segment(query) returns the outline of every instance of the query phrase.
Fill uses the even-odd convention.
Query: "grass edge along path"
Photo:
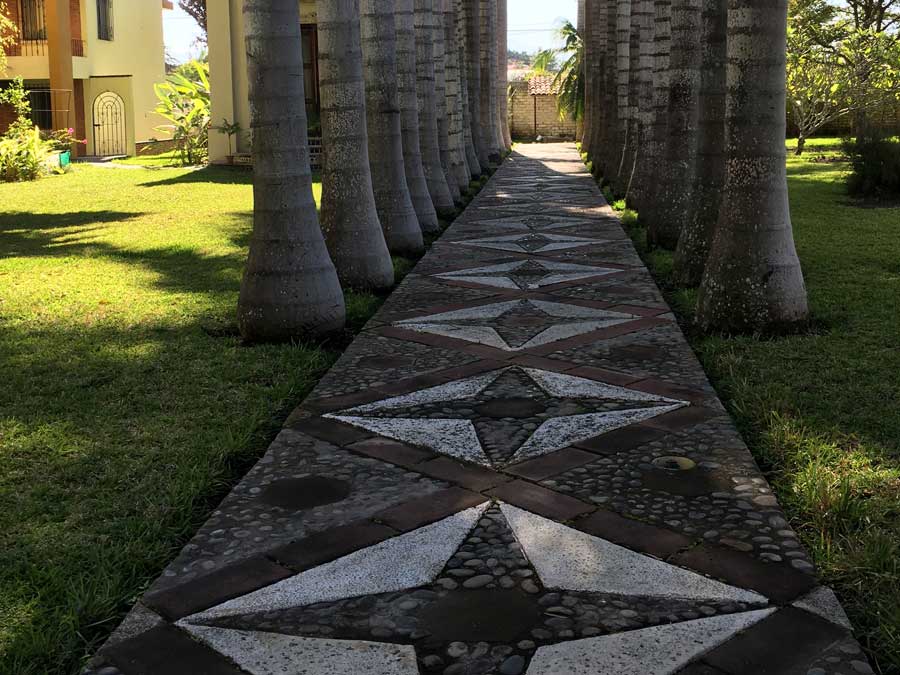
[[[382,297],[347,292],[348,326],[346,333],[323,344],[241,346],[234,329],[233,313],[250,230],[252,202],[249,171],[229,168],[116,170],[77,165],[71,173],[28,184],[0,184],[0,435],[0,673],[14,675],[74,675],[230,489],[263,454],[285,419],[380,305]],[[399,278],[415,261],[394,259]],[[469,199],[482,187],[487,177],[471,186]]]
[[[795,237],[809,292],[813,321],[808,333],[783,338],[703,336],[691,326],[697,289],[676,288],[672,280],[673,252],[648,248],[638,213],[610,200],[673,310],[687,337],[816,564],[823,583],[833,587],[850,615],[857,637],[882,675],[900,675],[900,413],[900,213],[900,209],[851,201],[842,184],[848,165],[839,161],[839,139],[812,139],[803,157],[788,156],[788,177]]]

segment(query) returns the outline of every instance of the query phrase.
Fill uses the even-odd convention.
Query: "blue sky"
[[[536,50],[558,45],[554,33],[563,20],[568,19],[574,24],[577,16],[577,0],[509,0],[509,45],[510,49],[532,53]],[[185,61],[199,53],[195,42],[199,32],[192,18],[177,7],[172,11],[164,11],[164,22],[166,46],[170,56],[179,61]]]

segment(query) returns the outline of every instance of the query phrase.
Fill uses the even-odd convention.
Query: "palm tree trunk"
[[[604,70],[603,76],[604,108],[606,112],[603,121],[602,135],[604,148],[604,160],[602,174],[607,181],[613,180],[617,168],[618,154],[622,147],[618,111],[618,47],[617,43],[618,27],[619,0],[606,0],[605,17],[601,6],[601,19],[606,18],[598,42],[602,50]]]
[[[629,199],[629,193],[639,153],[638,143],[640,130],[639,105],[640,35],[642,18],[640,9],[642,0],[632,0],[630,27],[629,56],[628,113],[628,139],[626,145],[623,170],[620,176],[621,191],[626,200]]]
[[[388,248],[394,254],[416,256],[424,250],[422,231],[407,187],[403,155],[401,118],[397,80],[396,34],[393,0],[360,0],[361,14],[361,42],[363,57],[363,68],[366,87],[366,111],[369,160],[377,212]]]
[[[617,122],[615,163],[612,167],[609,175],[612,181],[614,191],[618,196],[623,192],[622,177],[630,144],[630,112],[629,99],[631,31],[632,0],[618,0],[617,4],[615,40],[616,68],[616,118]]]
[[[508,151],[512,144],[508,120],[508,0],[496,0],[497,4],[497,93],[499,126],[501,141],[501,150]]]
[[[454,205],[441,162],[435,86],[433,0],[414,0],[416,37],[417,65],[417,88],[421,151],[426,181],[435,209],[440,216],[449,217],[454,213]]]
[[[691,212],[692,191],[696,170],[698,139],[700,68],[701,64],[700,42],[697,38],[701,29],[701,0],[674,0],[672,4],[669,101],[668,110],[668,131],[665,154],[659,178],[660,183],[659,206],[665,210],[665,217],[659,217],[649,224],[648,240],[651,245],[674,250]]]
[[[449,139],[450,167],[453,180],[461,196],[468,190],[470,176],[465,156],[465,138],[463,130],[463,107],[460,84],[459,51],[457,32],[457,19],[456,0],[440,0],[443,4],[446,58],[446,78],[447,106],[449,122]]]
[[[393,267],[377,213],[369,162],[359,17],[359,0],[317,0],[320,88],[323,152],[323,189],[321,209],[321,221],[330,253],[342,282],[350,287],[369,289],[389,289],[394,283]]]
[[[587,19],[590,25],[589,36],[593,52],[593,64],[588,81],[593,82],[594,94],[594,109],[591,126],[591,143],[594,173],[607,179],[610,175],[610,167],[614,164],[613,151],[616,143],[609,127],[615,121],[614,96],[613,84],[610,80],[610,72],[614,71],[615,57],[610,52],[609,29],[610,11],[616,12],[616,0],[592,0],[587,13]],[[613,32],[615,23],[613,18]]]
[[[469,65],[467,41],[466,6],[465,0],[450,0],[456,2],[457,16],[456,23],[458,47],[458,54],[463,120],[463,132],[465,144],[465,154],[466,162],[471,178],[475,178],[481,174],[481,167],[475,145],[473,135],[470,99],[469,72]]]
[[[447,102],[446,71],[446,55],[444,21],[444,0],[433,0],[432,11],[433,31],[433,49],[435,82],[434,97],[438,134],[438,143],[441,165],[451,198],[454,203],[460,202],[461,197],[459,187],[451,169],[450,148],[450,120]]]
[[[671,0],[655,0],[654,30],[653,85],[652,122],[647,134],[647,145],[645,151],[647,172],[650,177],[641,200],[640,218],[643,223],[649,226],[664,215],[664,206],[661,202],[659,177],[663,169],[663,162],[668,132],[669,67],[671,42]]]
[[[727,0],[704,0],[702,18],[703,26],[701,36],[703,47],[701,75],[697,167],[693,191],[691,212],[679,239],[674,262],[674,270],[677,283],[694,288],[701,282],[718,219],[725,176],[725,113]]]
[[[785,145],[785,85],[787,0],[729,0],[727,21],[726,166],[725,184],[719,222],[700,290],[697,320],[702,329],[721,331],[748,331],[782,329],[803,322],[809,317],[806,290],[793,239],[787,191]]]
[[[640,210],[647,187],[652,178],[648,171],[651,165],[650,157],[648,153],[648,137],[653,121],[653,60],[655,17],[653,0],[639,0],[639,65],[637,74],[638,84],[638,132],[636,136],[636,169],[629,192],[629,199],[636,209]]]
[[[590,72],[588,60],[588,49],[586,37],[587,26],[586,19],[587,4],[588,0],[578,0],[577,7],[577,21],[576,28],[578,33],[582,40],[582,67],[585,86],[585,101],[582,119],[576,123],[576,141],[581,143],[581,151],[586,153],[585,133],[586,129],[589,125],[592,112],[591,107],[593,105],[592,92],[589,96],[590,82],[587,78],[587,73]],[[590,97],[591,105],[587,105]]]
[[[579,9],[581,20],[579,31],[582,41],[583,48],[582,60],[583,74],[585,85],[584,116],[581,143],[581,151],[586,154],[593,164],[597,165],[598,159],[595,155],[595,145],[598,140],[592,129],[597,116],[602,114],[600,102],[596,85],[596,70],[600,65],[597,60],[598,56],[594,38],[595,34],[595,19],[597,5],[606,0],[580,0]]]
[[[466,40],[465,44],[469,107],[470,129],[478,161],[482,172],[490,167],[488,131],[483,127],[482,114],[482,76],[481,61],[481,15],[480,10],[482,0],[462,0],[465,12]]]
[[[403,155],[406,180],[410,195],[421,229],[425,233],[432,234],[440,231],[440,225],[426,182],[420,146],[415,43],[415,31],[413,5],[413,0],[395,0],[396,5],[397,71],[397,79],[401,114]]]
[[[491,165],[499,165],[501,158],[499,135],[497,129],[496,74],[496,0],[480,0],[480,69],[481,73],[480,102],[480,118],[484,140],[487,147],[488,159]]]
[[[243,11],[246,40],[251,127],[253,132],[252,154],[254,163],[253,183],[254,209],[249,255],[241,283],[237,314],[241,335],[248,341],[288,341],[317,336],[341,329],[345,320],[344,300],[339,281],[320,230],[312,191],[303,78],[299,7],[295,0],[245,0]]]

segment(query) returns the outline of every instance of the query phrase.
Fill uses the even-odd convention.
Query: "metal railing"
[[[7,56],[43,56],[48,53],[47,32],[45,20],[45,0],[22,0],[15,5],[18,14],[15,21],[17,30],[12,44],[7,47]],[[73,37],[71,41],[72,56],[84,57],[86,53],[86,45],[84,40]]]

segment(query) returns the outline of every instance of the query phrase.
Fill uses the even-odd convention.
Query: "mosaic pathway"
[[[472,205],[443,235],[285,426],[269,450],[148,591],[90,666],[96,675],[326,675],[623,675],[859,674],[872,672],[832,591],[817,584],[813,567],[618,222],[570,145],[525,145],[507,161]]]

